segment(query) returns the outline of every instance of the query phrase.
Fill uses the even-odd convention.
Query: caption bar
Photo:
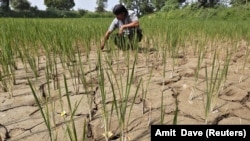
[[[151,141],[157,141],[165,139],[183,138],[183,137],[192,139],[201,141],[199,140],[205,139],[203,140],[209,141],[209,140],[213,141],[218,138],[223,139],[237,139],[237,141],[250,141],[250,125],[151,125]]]

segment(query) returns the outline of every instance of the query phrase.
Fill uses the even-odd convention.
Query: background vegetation
[[[187,18],[189,19],[196,18],[207,19],[205,18],[224,19],[237,19],[247,20],[250,16],[250,6],[247,0],[220,0],[216,1],[210,0],[198,0],[195,2],[190,3],[188,0],[120,0],[127,8],[136,11],[140,17],[150,14],[157,13],[157,15],[164,13],[164,18]],[[111,17],[113,16],[111,12],[105,10],[106,4],[108,0],[96,0],[96,11],[92,12],[83,9],[73,10],[71,9],[75,6],[74,0],[59,0],[55,2],[52,0],[44,0],[44,2],[47,7],[45,11],[40,10],[36,7],[32,7],[28,1],[29,0],[0,0],[0,17],[32,17],[47,18],[64,18],[97,17]]]

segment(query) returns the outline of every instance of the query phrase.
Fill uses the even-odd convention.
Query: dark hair
[[[118,4],[114,6],[113,10],[113,14],[118,15],[122,13],[126,13],[127,16],[128,12],[128,11],[122,4]]]

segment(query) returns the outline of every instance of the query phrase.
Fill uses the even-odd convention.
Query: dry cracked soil
[[[51,124],[52,136],[60,141],[69,140],[69,133],[66,129],[73,129],[71,120],[74,120],[78,141],[83,139],[83,129],[86,129],[86,141],[100,141],[105,140],[103,134],[107,125],[110,135],[110,140],[119,140],[123,137],[130,141],[150,141],[150,125],[163,123],[167,125],[173,124],[174,117],[177,117],[176,125],[195,125],[212,124],[216,125],[231,124],[250,124],[250,60],[245,58],[244,50],[246,47],[243,42],[237,51],[232,53],[231,59],[228,64],[228,70],[226,80],[220,83],[218,79],[211,81],[206,74],[211,74],[213,67],[213,57],[212,53],[206,53],[201,63],[198,75],[196,75],[198,58],[189,47],[186,51],[179,51],[178,56],[170,57],[166,57],[166,62],[164,66],[162,52],[153,48],[149,49],[140,49],[135,67],[133,67],[135,55],[134,51],[115,51],[105,50],[101,53],[101,59],[103,71],[103,90],[100,86],[100,72],[98,67],[98,58],[97,49],[92,49],[87,58],[85,53],[80,55],[84,72],[85,84],[82,83],[81,75],[72,75],[74,71],[79,71],[79,68],[73,66],[78,62],[72,62],[72,64],[62,64],[58,57],[57,64],[57,76],[50,76],[49,82],[46,78],[46,62],[49,59],[44,56],[39,57],[38,67],[39,67],[37,80],[30,68],[26,66],[17,59],[17,67],[15,71],[15,83],[5,92],[2,87],[0,90],[0,140],[17,141],[45,141],[50,140],[50,136],[38,105],[35,100],[31,87],[32,86],[39,99],[44,112],[47,111]],[[119,107],[122,103],[126,104],[125,124],[124,135],[121,131],[121,115],[117,114],[114,104],[114,94]],[[207,92],[210,86],[219,86],[217,90],[212,94],[211,109],[206,117]],[[222,67],[226,61],[225,54],[219,54],[218,60]],[[134,76],[131,80],[131,84],[127,86],[127,78],[131,75],[134,71]],[[107,124],[104,121],[103,110],[105,106],[107,114]],[[75,110],[74,116],[70,116],[69,99],[71,104],[71,108]],[[129,86],[128,97],[125,100],[122,97]],[[105,93],[106,97],[104,102],[101,94]],[[130,52],[130,58],[126,55]],[[32,83],[30,87],[28,80]]]

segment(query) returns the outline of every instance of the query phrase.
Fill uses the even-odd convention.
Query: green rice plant
[[[79,90],[80,88],[79,87],[80,79],[78,79],[79,77],[78,78],[79,74],[79,70],[77,62],[75,62],[71,64],[68,68],[68,69],[70,73],[72,79],[73,77],[72,82],[73,86],[77,94],[79,94]]]
[[[221,88],[227,77],[228,68],[230,60],[230,56],[228,53],[226,60],[224,64],[221,69],[221,64],[216,65],[217,56],[217,52],[215,50],[213,57],[213,59],[211,68],[211,72],[210,77],[208,73],[208,69],[206,66],[205,69],[206,89],[206,94],[205,111],[205,123],[209,122],[207,120],[207,119],[210,112],[214,110],[216,102],[216,100],[221,90]]]
[[[74,109],[72,108],[70,98],[69,92],[67,84],[66,76],[64,74],[64,82],[66,91],[66,95],[69,109],[70,117],[71,125],[72,123],[71,128],[67,123],[67,132],[71,141],[78,141],[78,137],[76,128],[74,120],[74,116],[77,109],[78,108],[81,101],[83,97],[80,99],[78,103],[75,103],[75,105]]]
[[[56,55],[53,55],[53,60],[47,60],[50,62],[49,65],[51,69],[50,70],[52,71],[51,75],[52,73],[52,77],[54,81],[53,82],[54,89],[56,89],[60,88],[59,85],[59,78],[58,74],[59,76],[58,72],[58,68],[56,64],[57,64],[57,62]],[[49,61],[54,61],[52,63]]]
[[[197,67],[195,71],[195,78],[196,84],[197,84],[199,76],[199,72],[201,68],[201,63],[202,65],[206,52],[206,50],[204,46],[199,46],[198,49],[198,54]]]
[[[81,82],[83,87],[86,92],[89,92],[89,88],[88,84],[89,85],[86,78],[86,74],[85,74],[83,62],[81,61],[81,57],[79,48],[77,48],[78,59],[79,63],[79,72],[78,77]],[[91,95],[87,94],[88,103],[89,109],[88,107],[89,117],[90,122],[92,119],[92,111],[91,113],[92,107],[93,98],[92,100],[92,93]],[[90,87],[91,91],[94,91],[93,85],[91,83]],[[85,59],[89,59],[88,57]],[[88,60],[87,62],[89,62]]]
[[[111,85],[112,92],[113,96],[113,104],[115,108],[116,114],[119,121],[119,125],[121,132],[122,137],[121,140],[125,140],[126,139],[125,135],[127,131],[127,127],[129,123],[129,121],[135,100],[138,94],[142,79],[140,79],[136,88],[136,91],[134,95],[132,100],[131,105],[129,105],[129,98],[131,94],[130,90],[133,82],[135,70],[137,59],[138,52],[135,52],[135,55],[131,72],[130,71],[130,63],[128,62],[128,68],[125,91],[121,90],[120,87],[121,89],[123,85],[119,83],[114,71],[108,60],[107,62],[112,74],[110,74],[107,72],[106,72],[109,82]],[[118,104],[118,100],[116,97],[115,85],[116,86],[118,87],[118,92],[122,94],[119,95],[121,96]],[[112,76],[114,76],[115,82],[112,82]],[[128,56],[128,60],[129,62],[129,54]],[[131,106],[130,107],[128,110],[128,106]],[[128,117],[127,115],[128,113]]]
[[[39,73],[37,65],[36,57],[34,57],[31,55],[24,55],[27,56],[27,62],[28,62],[31,69],[32,70],[35,77],[36,79],[39,75]]]
[[[50,46],[50,45],[47,39],[41,35],[40,38],[41,47],[42,47],[44,53],[43,54],[46,58],[46,63],[48,64],[47,66],[52,73],[53,68],[52,70],[53,63],[52,65],[53,60],[52,62],[53,59],[51,58],[54,57],[55,59],[56,55],[57,54],[52,54],[55,52],[51,51]],[[48,35],[47,33],[47,35],[49,39],[51,38],[49,33]]]
[[[108,133],[109,131],[108,117],[109,119],[108,115],[108,112],[106,104],[106,97],[105,86],[104,81],[105,83],[104,73],[104,69],[102,65],[101,58],[101,54],[99,50],[98,52],[98,79],[100,90],[102,101],[102,112],[103,116],[104,128],[104,136],[106,141],[110,140],[109,139]]]
[[[48,97],[50,98],[51,97],[51,93],[50,82],[49,70],[47,66],[46,69],[45,75],[47,87],[48,93]]]
[[[135,65],[137,61],[138,57],[137,54],[138,56],[137,52],[134,57],[133,66],[132,65],[131,75],[130,72],[130,65],[128,62],[128,68],[126,84],[125,91],[123,95],[122,100],[123,101],[120,106],[121,106],[120,109],[120,117],[121,127],[123,132],[122,133],[122,137],[125,137],[124,131],[126,131],[126,118],[125,120],[127,112],[128,100],[130,95],[130,91],[133,81],[135,70],[136,69]],[[135,94],[134,98],[135,98],[138,92],[138,90],[139,86],[137,86],[136,94]],[[129,54],[128,56],[128,60],[130,60],[129,58]]]
[[[13,96],[12,89],[12,79],[11,75],[3,75],[5,76],[1,76],[1,86],[3,91],[5,92],[9,92],[9,96],[12,97]]]
[[[146,102],[148,91],[148,89],[150,85],[149,86],[152,77],[153,75],[153,68],[151,68],[150,71],[148,80],[146,80],[147,82],[145,88],[143,86],[145,85],[142,84],[142,97],[141,95],[142,103],[142,114],[143,114],[146,112],[144,111],[145,107],[144,109]],[[149,68],[148,69],[149,71]]]
[[[164,102],[163,99],[164,99],[163,96],[164,93],[162,89],[161,98],[161,105],[160,114],[161,112],[160,119],[160,124],[164,124],[165,111],[165,107],[163,103]]]
[[[161,98],[161,107],[160,111],[161,109],[160,123],[163,124],[165,115],[165,111],[164,100],[163,95],[164,97],[164,91],[165,87],[164,89],[165,85],[166,73],[167,57],[167,53],[168,51],[166,47],[164,48],[163,49],[163,56],[162,54],[163,58],[163,79],[162,83]]]
[[[83,136],[82,141],[86,141],[87,139],[87,125],[86,120],[84,120],[83,127],[83,131],[82,138]]]
[[[57,132],[56,133],[55,131],[57,131],[55,126],[56,125],[56,121],[55,102],[54,103],[53,98],[51,96],[51,85],[49,73],[49,69],[50,68],[46,67],[45,77],[46,79],[47,89],[47,93],[45,93],[44,86],[42,86],[42,90],[41,92],[44,99],[44,102],[43,100],[39,100],[36,93],[33,93],[36,91],[32,90],[32,91],[35,98],[36,102],[39,107],[39,110],[42,112],[40,113],[44,113],[45,117],[44,120],[46,123],[47,128],[49,132],[50,138],[54,140],[57,140]],[[43,103],[45,106],[45,111],[41,111],[42,109],[41,110]],[[60,101],[62,97],[61,93],[61,91],[59,88]],[[56,129],[54,131],[51,129]],[[32,86],[30,83],[30,87]],[[42,115],[43,118],[43,114]],[[48,129],[49,127],[50,129]],[[62,108],[62,105],[61,106]]]
[[[126,83],[125,91],[122,97],[123,100],[121,101],[125,101],[121,104],[120,115],[121,113],[121,120],[123,128],[124,130],[125,128],[124,129],[125,125],[125,117],[127,110],[128,101],[130,93],[131,86],[133,82],[133,79],[135,70],[135,66],[137,58],[136,56],[132,67],[131,73],[130,71],[130,62],[129,64],[130,59],[130,55],[129,54],[131,53],[128,53],[127,67],[128,67]]]
[[[40,101],[37,95],[35,90],[34,89],[32,85],[32,83],[28,78],[28,82],[30,87],[32,91],[32,93],[35,99],[37,106],[38,104],[39,110],[40,111],[44,121],[49,133],[50,141],[53,141],[53,136],[51,124],[49,116],[48,108],[46,105],[46,111],[43,110],[42,105],[40,102]]]
[[[46,80],[47,88],[47,93],[45,93],[46,90],[43,88],[45,88],[43,85],[41,90],[40,88],[41,94],[42,92],[43,99],[38,97],[37,94],[34,89],[29,79],[28,78],[29,84],[30,88],[31,86],[33,96],[34,96],[36,103],[38,106],[44,120],[47,128],[49,132],[50,139],[53,140],[57,140],[57,133],[55,132],[53,132],[54,126],[56,125],[56,121],[55,114],[56,114],[55,109],[55,103],[52,98],[51,95],[50,78],[49,74],[48,73],[48,66],[46,69],[45,76]],[[43,105],[45,105],[45,110],[43,110]]]
[[[205,57],[206,51],[206,47],[205,49],[204,45],[202,45],[198,47],[198,53],[197,66],[195,70],[195,74],[194,75],[195,79],[195,83],[193,87],[192,85],[192,89],[189,95],[189,103],[193,103],[193,99],[195,94],[196,94],[196,91],[198,83],[199,77],[199,73],[201,68],[201,64],[202,64]]]
[[[93,36],[92,31],[89,29],[92,29],[92,27],[86,27],[87,32],[86,30],[85,32],[89,34],[86,34],[84,38],[85,40],[84,39],[85,43],[84,41],[85,45],[84,43],[85,47],[84,49],[86,50],[86,58],[87,56],[86,60],[87,58],[88,60],[91,49],[91,43]]]
[[[1,53],[1,58],[0,56],[1,64],[1,75],[2,85],[1,83],[4,92],[9,92],[10,96],[13,96],[12,89],[12,88],[15,83],[15,78],[14,71],[16,67],[14,56],[15,56],[13,51],[11,47],[11,42],[9,38],[10,35],[8,33],[4,33],[3,36],[4,37],[0,40],[1,46],[0,45]]]
[[[214,99],[212,99],[214,95],[215,91],[215,86],[217,85],[215,85],[218,75],[219,71],[219,67],[217,70],[214,75],[214,72],[216,68],[215,64],[216,60],[216,52],[215,52],[213,57],[212,70],[210,76],[210,82],[209,79],[207,67],[205,67],[206,81],[206,88],[207,86],[206,94],[206,98],[205,115],[205,123],[207,123],[207,120],[209,112],[212,110],[212,105],[211,105],[213,101],[212,100]]]
[[[197,49],[197,54],[196,51],[193,51],[195,52],[193,53],[198,55],[197,63],[197,67],[196,67],[194,76],[195,78],[195,85],[193,87],[189,97],[189,101],[191,104],[193,99],[195,92],[196,94],[196,88],[198,83],[200,68],[201,70],[201,64],[202,64],[205,57],[207,51],[205,50],[207,50],[204,44],[206,43],[202,41],[203,42],[199,43],[195,42],[195,45]]]
[[[175,68],[176,62],[176,57],[178,60],[178,55],[179,49],[178,42],[179,38],[176,34],[172,33],[168,33],[168,37],[169,39],[167,40],[170,54],[172,59],[172,73],[171,77],[173,77],[173,73]],[[176,29],[178,30],[178,28],[180,28],[178,25]]]
[[[77,103],[75,103],[75,108],[72,112],[70,97],[69,99],[69,93],[68,89],[67,82],[65,75],[64,74],[64,78],[63,78],[66,91],[66,95],[68,104],[69,110],[68,112],[66,111],[65,110],[63,104],[63,99],[62,101],[63,96],[60,88],[59,91],[59,96],[60,106],[62,113],[61,111],[61,115],[67,123],[66,124],[66,129],[65,134],[66,132],[68,136],[71,141],[75,141],[77,139],[75,126],[73,118],[74,115],[76,110],[78,107],[82,98],[77,105]],[[83,140],[86,136],[86,125],[85,120],[83,127]],[[66,116],[64,115],[68,115],[67,113],[69,113],[70,117],[70,122],[66,121]],[[59,89],[60,87],[60,82],[59,84]]]

